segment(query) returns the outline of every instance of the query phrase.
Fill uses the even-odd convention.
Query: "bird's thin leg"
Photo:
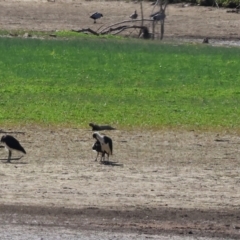
[[[104,161],[105,161],[105,155],[106,154],[102,153],[101,158],[101,162]]]
[[[11,150],[9,150],[8,161],[6,162],[10,163],[11,155],[12,154]]]
[[[99,151],[97,154],[97,156],[95,160],[96,162],[99,154]]]

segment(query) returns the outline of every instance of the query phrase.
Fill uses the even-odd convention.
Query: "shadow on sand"
[[[17,164],[29,164],[26,162],[18,162],[12,163],[14,162],[8,162],[8,159],[4,158],[6,159],[0,159],[0,161],[6,161],[3,163]],[[20,160],[23,156],[22,156],[18,158],[11,158],[11,161],[16,161]]]
[[[104,161],[106,160],[102,161],[101,160],[100,164],[112,166],[116,166],[123,167],[124,165],[120,163],[111,161]]]

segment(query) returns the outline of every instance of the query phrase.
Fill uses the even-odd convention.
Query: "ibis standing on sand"
[[[89,17],[93,19],[94,19],[94,23],[96,23],[96,20],[104,16],[103,15],[103,14],[96,12]]]
[[[94,132],[93,134],[93,138],[95,138],[98,142],[99,140],[99,142],[101,146],[102,158],[106,152],[107,156],[108,154],[108,161],[109,159],[109,155],[112,155],[113,151],[113,146],[112,139],[109,137],[102,135],[99,133],[98,132]]]
[[[6,162],[10,162],[12,153],[13,150],[22,152],[22,153],[26,154],[26,152],[17,139],[16,140],[13,136],[9,135],[4,135],[3,137],[2,135],[1,142],[6,146],[4,147],[8,150],[9,154],[8,157],[8,161]]]

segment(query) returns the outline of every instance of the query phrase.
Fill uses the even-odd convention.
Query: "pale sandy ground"
[[[240,155],[238,147],[240,143],[239,137],[234,135],[203,133],[190,132],[120,131],[112,131],[108,133],[114,140],[114,155],[110,160],[114,162],[112,166],[102,165],[94,161],[96,155],[91,149],[93,142],[91,130],[71,129],[62,129],[54,130],[38,128],[26,129],[24,134],[17,135],[25,147],[28,154],[21,161],[13,161],[13,164],[2,164],[2,177],[1,186],[2,196],[0,203],[5,204],[24,204],[27,199],[28,204],[35,205],[60,206],[77,208],[82,207],[109,207],[130,209],[145,207],[154,208],[162,206],[189,208],[238,208],[240,201],[240,192],[237,191],[240,178],[240,171],[238,167]],[[7,152],[1,149],[1,159],[7,158]]]
[[[212,237],[223,239],[240,239],[239,185],[240,181],[239,168],[240,155],[239,148],[240,140],[237,133],[216,133],[189,131],[121,131],[104,132],[114,139],[114,153],[110,166],[94,162],[95,154],[90,150],[93,143],[92,134],[86,123],[86,129],[65,129],[43,128],[35,126],[16,127],[12,129],[1,127],[5,131],[23,131],[24,134],[11,133],[20,140],[28,153],[20,160],[13,160],[11,164],[6,163],[7,152],[0,148],[0,174],[1,178],[0,213],[0,239],[150,239],[206,239]],[[126,20],[135,9],[139,10],[139,5],[134,3],[94,1],[28,1],[0,0],[0,28],[13,31],[18,29],[55,31],[60,30],[78,29],[89,27],[96,30],[111,23]],[[240,35],[239,28],[240,20],[238,14],[229,14],[223,9],[192,7],[183,8],[178,5],[168,6],[165,30],[166,40],[170,38],[187,38],[201,39],[209,37],[215,41],[223,38],[232,41],[238,42]],[[96,24],[89,18],[90,12],[103,11],[104,17]],[[146,17],[153,8],[145,3]],[[132,37],[138,33],[132,32]]]
[[[143,240],[147,239],[158,240],[191,240],[197,239],[198,240],[220,240],[224,238],[189,237],[185,236],[184,237],[180,236],[167,235],[163,236],[155,235],[144,234],[128,233],[114,233],[105,231],[73,230],[68,228],[50,227],[45,227],[39,230],[39,227],[29,226],[23,226],[15,225],[17,226],[10,225],[6,225],[6,229],[5,227],[1,229],[0,232],[1,239],[8,239],[17,240],[21,239],[28,240],[26,239],[33,240],[45,239],[50,240],[99,240]],[[11,230],[9,235],[9,228]]]
[[[93,142],[91,130],[85,129],[49,129],[37,127],[29,127],[18,129],[12,129],[7,131],[21,131],[25,133],[11,134],[19,139],[27,152],[26,156],[19,160],[13,160],[11,164],[6,163],[7,153],[3,148],[0,152],[1,194],[0,202],[3,224],[29,225],[78,228],[85,230],[94,230],[98,229],[112,231],[135,232],[149,234],[169,233],[187,234],[191,231],[198,236],[232,237],[239,238],[240,220],[239,206],[240,202],[239,183],[239,163],[240,153],[239,148],[240,140],[237,134],[215,133],[204,133],[192,131],[114,131],[106,132],[114,141],[114,154],[111,158],[111,165],[100,164],[94,161],[96,154],[90,150]],[[15,154],[14,158],[22,154]]]

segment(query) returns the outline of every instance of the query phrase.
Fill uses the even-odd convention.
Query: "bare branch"
[[[148,37],[149,39],[149,32],[147,27],[145,26],[141,26],[135,25],[131,26],[123,25],[125,26],[120,26],[116,28],[111,28],[107,31],[104,33],[101,34],[106,34],[111,33],[114,35],[116,35],[120,33],[125,30],[134,28],[135,29],[141,29],[143,33],[143,38],[147,39]],[[118,32],[112,33],[113,32],[116,31]]]
[[[121,22],[115,23],[101,30],[100,33],[101,33],[114,26],[125,23],[129,23],[138,22],[142,21],[142,18],[141,20],[126,20]],[[145,21],[150,21],[150,22],[154,20],[150,19],[143,19]]]
[[[153,9],[152,10],[152,15],[154,11],[154,10],[157,5],[159,5],[159,0],[157,0],[154,5]]]
[[[168,0],[165,0],[165,4],[163,10],[165,14],[165,12],[166,8],[168,4]]]
[[[75,30],[72,29],[73,32],[80,32],[78,33],[83,32],[86,33],[84,32],[89,32],[95,35],[99,36],[99,33],[96,32],[89,28],[85,28],[87,29]]]
[[[122,26],[121,26],[114,28],[110,28],[107,30],[100,33],[102,34],[105,35],[103,34],[108,34],[108,33],[123,29],[123,28],[130,27],[126,25]]]

